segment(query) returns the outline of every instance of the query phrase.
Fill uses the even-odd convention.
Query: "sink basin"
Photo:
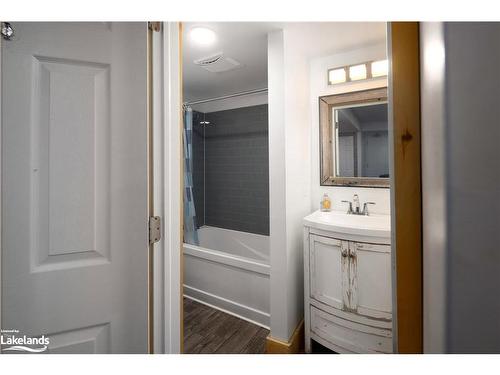
[[[390,215],[371,214],[367,216],[347,214],[345,211],[337,211],[323,212],[318,210],[304,218],[304,225],[309,227],[328,231],[360,236],[365,236],[390,239],[391,234],[391,228]]]

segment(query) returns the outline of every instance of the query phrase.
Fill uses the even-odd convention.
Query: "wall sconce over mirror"
[[[345,67],[341,68],[335,69],[330,69],[328,72],[328,79],[330,84],[334,84],[346,82],[347,80],[347,71]]]
[[[367,68],[366,64],[360,64],[358,65],[350,66],[349,69],[349,77],[351,81],[363,80],[367,78]]]
[[[320,119],[320,185],[354,186],[365,187],[389,187],[389,153],[387,87],[376,89],[319,97]]]
[[[387,59],[383,60],[373,61],[341,67],[333,68],[328,70],[328,85],[334,85],[348,82],[364,80],[387,76],[389,67]]]

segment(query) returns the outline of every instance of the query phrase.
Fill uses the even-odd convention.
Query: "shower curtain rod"
[[[191,105],[204,103],[219,100],[227,99],[235,97],[243,96],[248,95],[264,92],[267,92],[268,90],[267,88],[263,88],[261,89],[251,90],[233,94],[223,96],[207,99],[188,102],[185,102],[184,105]]]

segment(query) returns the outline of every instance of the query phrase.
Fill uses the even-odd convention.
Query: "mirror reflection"
[[[334,123],[332,137],[335,141],[334,145],[335,165],[335,176],[340,177],[358,177],[389,178],[388,131],[387,103],[372,104],[338,108],[332,107]]]

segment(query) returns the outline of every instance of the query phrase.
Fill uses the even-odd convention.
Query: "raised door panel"
[[[345,309],[348,305],[348,284],[349,280],[348,273],[347,242],[314,235],[310,235],[310,292],[311,298],[338,309]]]
[[[110,340],[109,323],[100,325],[67,331],[48,335],[50,342],[48,346],[48,353],[55,354],[72,354],[76,353],[83,354],[100,354],[110,352]]]
[[[362,243],[350,243],[350,280],[351,302],[351,309],[358,314],[378,319],[385,319],[390,320],[392,316],[391,270],[390,246]]]
[[[33,87],[32,162],[33,199],[32,214],[32,257],[31,264],[32,272],[36,272],[108,263],[110,256],[110,207],[109,203],[110,185],[109,176],[110,172],[109,139],[110,128],[109,107],[109,65],[71,60],[34,56],[33,61],[34,83]]]

